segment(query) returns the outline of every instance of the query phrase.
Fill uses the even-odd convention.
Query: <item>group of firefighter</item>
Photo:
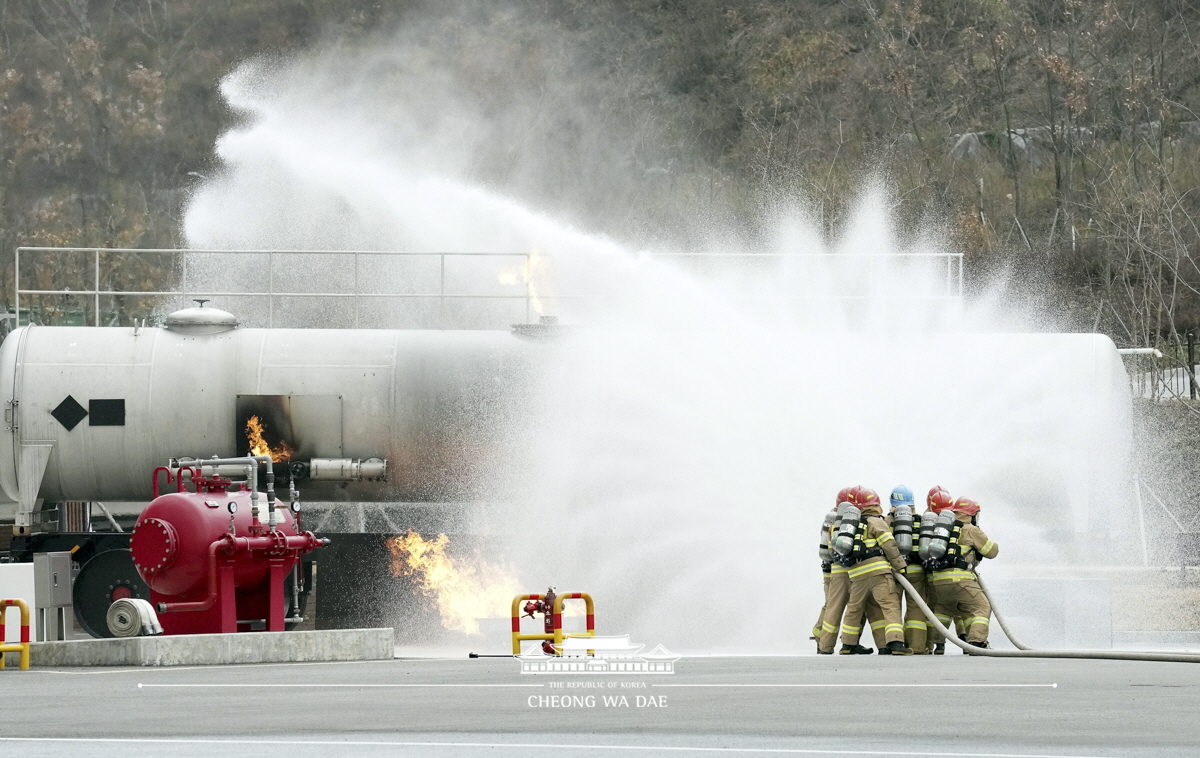
[[[858,486],[839,491],[834,509],[826,517],[821,529],[820,553],[826,599],[818,623],[812,630],[820,654],[833,654],[840,629],[841,645],[838,654],[872,654],[872,649],[858,644],[865,624],[869,624],[879,655],[945,654],[945,640],[936,627],[929,624],[924,612],[905,592],[893,576],[893,570],[904,576],[947,630],[953,624],[957,637],[972,646],[987,648],[991,606],[976,577],[975,567],[982,558],[996,558],[999,548],[978,526],[980,504],[966,497],[952,498],[948,490],[936,485],[926,496],[927,511],[917,518],[911,489],[902,485],[891,491],[889,512],[885,518],[877,492]]]

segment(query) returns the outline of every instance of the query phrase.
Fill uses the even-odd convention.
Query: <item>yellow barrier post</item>
[[[21,670],[28,670],[30,665],[30,614],[28,606],[22,599],[0,599],[0,669],[4,669],[6,664],[5,657],[8,652],[18,652],[20,656],[20,662],[19,666]],[[20,609],[20,642],[15,644],[6,643],[7,609],[14,606]]]
[[[554,646],[557,651],[561,651],[563,643],[562,603],[566,599],[584,599],[586,608],[586,631],[582,634],[573,634],[572,637],[595,637],[594,603],[590,595],[586,593],[569,593],[556,597],[553,608],[554,634]],[[594,654],[594,650],[588,652]]]
[[[520,602],[524,600],[536,600],[540,601],[544,599],[544,594],[527,594],[515,596],[511,604],[512,634],[513,656],[521,655],[520,642],[527,640],[555,640],[555,635],[551,633],[520,634]]]
[[[579,634],[572,634],[571,637],[595,637],[595,623],[594,602],[588,593],[569,593],[561,595],[557,595],[548,615],[552,625],[552,632],[546,632],[530,634],[522,634],[520,630],[520,602],[527,600],[544,601],[545,596],[541,594],[528,594],[515,596],[511,604],[511,627],[513,656],[521,655],[520,642],[528,640],[550,640],[556,649],[556,655],[560,655],[564,638],[562,619],[562,602],[566,599],[583,599],[586,607],[586,632]]]

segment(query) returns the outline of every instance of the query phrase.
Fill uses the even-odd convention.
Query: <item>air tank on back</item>
[[[267,443],[288,445],[292,462],[325,461],[325,469],[379,473],[379,463],[365,464],[369,459],[387,459],[387,481],[320,482],[317,474],[306,488],[311,499],[363,500],[449,500],[470,498],[470,483],[483,464],[481,452],[498,446],[507,416],[520,401],[526,366],[538,348],[506,331],[240,329],[232,314],[204,306],[171,314],[164,328],[22,327],[9,334],[0,348],[0,392],[4,393],[7,434],[0,435],[0,486],[27,513],[36,500],[150,500],[147,473],[172,456],[215,454],[230,457],[248,453],[247,422],[257,416]]]

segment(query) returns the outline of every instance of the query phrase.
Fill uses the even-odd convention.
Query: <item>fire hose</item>
[[[945,639],[963,650],[965,654],[989,657],[1020,658],[1050,658],[1123,660],[1200,663],[1200,654],[1174,653],[1159,653],[1132,651],[1091,650],[1049,650],[1031,649],[1020,644],[1013,636],[981,579],[978,583],[992,606],[992,611],[1005,634],[1018,650],[1001,650],[977,647],[961,640],[938,619],[930,607],[903,575],[893,569],[893,575],[905,590],[911,601],[916,603],[931,625],[941,633]]]

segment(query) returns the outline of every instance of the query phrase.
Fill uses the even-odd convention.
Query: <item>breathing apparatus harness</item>
[[[867,547],[865,534],[866,526],[866,518],[860,518],[854,533],[853,543],[849,554],[840,558],[839,563],[846,568],[850,568],[870,558],[884,555],[883,550],[876,546]]]
[[[975,564],[971,560],[974,548],[963,548],[959,541],[964,523],[955,519],[953,525],[950,529],[948,539],[939,537],[935,531],[934,542],[943,539],[946,543],[945,553],[938,558],[930,557],[920,562],[926,571],[937,571],[951,569],[972,570]],[[930,552],[937,552],[936,549]]]
[[[826,574],[830,574],[832,570],[832,565],[836,558],[830,542],[831,542],[830,532],[837,519],[838,513],[836,508],[826,515],[823,521],[820,532],[818,553],[821,565],[822,572]]]

